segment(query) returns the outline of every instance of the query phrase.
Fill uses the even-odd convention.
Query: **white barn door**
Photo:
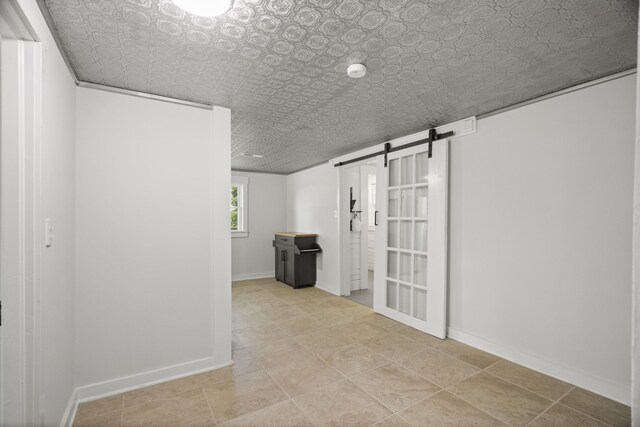
[[[374,287],[374,311],[410,326],[440,338],[446,338],[447,272],[448,139],[433,141],[431,158],[429,158],[429,145],[425,144],[388,154],[388,167],[384,167],[383,156],[378,157],[378,187],[377,202],[381,217],[379,231],[376,236],[376,258],[377,264]]]

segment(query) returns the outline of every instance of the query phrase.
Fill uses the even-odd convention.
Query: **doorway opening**
[[[377,176],[375,160],[358,164],[345,168],[344,172],[343,187],[349,198],[346,207],[348,218],[345,224],[348,228],[347,234],[349,248],[347,264],[348,268],[346,288],[344,293],[344,297],[373,309],[375,258],[375,243],[378,214],[376,207],[376,184]]]

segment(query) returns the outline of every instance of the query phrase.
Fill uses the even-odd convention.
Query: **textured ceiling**
[[[79,80],[232,108],[232,164],[234,168],[278,172],[291,172],[388,139],[496,109],[636,66],[637,0],[238,0],[227,14],[215,19],[195,17],[184,12],[168,0],[44,0],[62,45]],[[357,61],[366,64],[370,73],[357,81],[346,77],[346,66]],[[243,157],[241,153],[264,154],[262,159]]]

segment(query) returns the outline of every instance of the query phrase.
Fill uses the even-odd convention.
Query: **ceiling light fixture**
[[[359,63],[355,64],[350,64],[347,70],[347,75],[351,78],[357,79],[360,78],[364,77],[366,75],[367,69],[365,65]]]
[[[247,157],[258,158],[262,158],[265,156],[257,154],[241,153],[242,156]]]
[[[229,10],[232,6],[234,0],[172,0],[176,5],[186,11],[194,15],[205,17],[215,17],[223,14]]]

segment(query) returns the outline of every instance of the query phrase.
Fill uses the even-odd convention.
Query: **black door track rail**
[[[334,164],[334,167],[338,167],[376,157],[380,155],[384,155],[384,165],[386,168],[388,164],[387,159],[388,154],[394,152],[420,145],[428,143],[429,144],[428,157],[432,158],[432,146],[434,141],[440,140],[454,136],[454,132],[451,131],[440,134],[437,133],[436,129],[429,129],[429,135],[427,138],[403,145],[396,147],[391,147],[391,144],[387,142],[384,146],[384,150],[359,157]]]

